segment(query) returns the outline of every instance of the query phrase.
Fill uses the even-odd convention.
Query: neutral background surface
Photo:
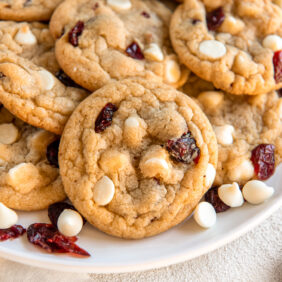
[[[164,268],[143,272],[139,272],[119,274],[79,274],[51,271],[27,266],[1,259],[0,260],[0,281],[7,282],[69,282],[77,281],[82,282],[87,281],[115,281],[127,281],[125,282],[136,281],[140,282],[159,281],[163,282],[170,281],[210,281],[223,282],[231,281],[282,282],[282,207],[278,211],[260,225],[245,235],[222,248],[200,257],[183,263]]]

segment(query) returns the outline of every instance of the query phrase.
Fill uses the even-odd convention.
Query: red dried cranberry
[[[57,71],[55,75],[65,86],[72,87],[81,88],[81,86],[80,86],[74,82],[71,78],[64,73],[64,71],[60,70],[58,72]]]
[[[275,149],[275,146],[271,144],[260,144],[252,150],[251,160],[254,166],[254,169],[258,179],[263,180],[265,180],[269,178],[274,173],[275,169],[275,157],[274,153]]]
[[[26,231],[27,230],[20,225],[13,225],[12,227],[5,229],[0,229],[0,241],[4,241],[10,239],[14,239],[19,237],[23,235]]]
[[[117,107],[113,104],[112,103],[107,103],[99,114],[95,122],[95,132],[98,133],[102,132],[108,127],[111,125],[114,112],[117,111]]]
[[[132,58],[140,60],[144,59],[144,56],[142,52],[140,47],[139,46],[136,42],[133,42],[127,47],[126,52],[128,55],[129,56]]]
[[[214,208],[217,213],[224,212],[230,208],[230,207],[223,202],[221,200],[218,195],[218,187],[213,187],[206,192],[205,196],[205,200],[211,204],[212,204]]]
[[[185,133],[179,138],[172,139],[167,141],[166,148],[172,158],[177,161],[180,162],[187,164],[191,163],[193,160],[197,159],[200,153],[200,149],[197,147],[196,142],[192,135],[190,131],[186,132],[188,133]]]
[[[54,226],[57,226],[57,222],[60,215],[65,209],[71,209],[76,211],[75,207],[72,205],[65,202],[58,202],[53,204],[48,207],[48,216],[51,222]],[[85,225],[86,221],[83,217],[83,219]]]
[[[217,8],[217,9],[210,12],[206,14],[206,18],[207,24],[209,30],[213,31],[219,28],[223,22],[225,18],[225,15],[222,7]]]
[[[84,22],[80,21],[78,21],[75,26],[71,29],[68,35],[69,37],[69,42],[75,47],[79,46],[78,45],[78,37],[82,34],[84,27]]]
[[[282,97],[282,89],[281,87],[278,91],[278,96],[281,97]]]
[[[60,139],[58,139],[48,145],[47,148],[46,156],[49,163],[54,166],[58,168],[59,167],[58,160],[58,153],[60,141]]]
[[[273,57],[274,71],[274,75],[276,83],[281,83],[282,81],[282,50],[280,50],[275,52]]]
[[[145,11],[144,11],[140,14],[146,18],[150,18],[150,14]]]
[[[29,242],[42,248],[50,253],[66,253],[74,255],[83,256],[90,256],[90,254],[76,245],[77,237],[67,237],[58,232],[55,226],[51,224],[39,223],[34,223],[28,227],[27,232],[27,237]]]

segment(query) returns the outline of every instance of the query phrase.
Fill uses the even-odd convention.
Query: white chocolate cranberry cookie
[[[57,134],[61,134],[65,124],[69,116],[78,104],[85,98],[88,93],[82,89],[71,87],[66,87],[63,83],[47,70],[34,64],[30,61],[16,55],[6,50],[0,51],[0,100],[5,107],[16,116],[26,122],[34,126],[39,127]]]
[[[255,178],[262,178],[264,172],[268,178],[274,171],[274,168],[282,162],[282,99],[276,91],[264,94],[253,96],[240,96],[228,94],[215,90],[212,85],[200,79],[195,76],[191,76],[187,84],[183,87],[183,91],[189,95],[195,97],[208,117],[213,127],[217,137],[218,147],[218,161],[215,185],[237,182],[244,185],[248,180]],[[275,160],[275,167],[273,163],[265,164],[265,170],[260,172],[257,162],[253,159],[254,151],[261,147],[263,152],[265,146],[260,144],[269,144],[268,149],[270,157],[272,149]],[[260,165],[264,165],[262,159]],[[270,169],[266,168],[270,165]]]
[[[198,106],[189,97],[169,86],[141,79],[127,79],[117,82],[110,83],[95,92],[80,104],[69,119],[62,136],[59,153],[60,170],[66,192],[73,204],[89,222],[104,232],[119,237],[136,239],[155,235],[168,229],[184,220],[193,210],[203,195],[211,186],[214,179],[217,160],[217,149],[216,138],[208,120]]]
[[[87,89],[93,91],[103,86],[112,79],[117,80],[130,77],[140,76],[161,81],[176,87],[183,85],[187,79],[188,71],[185,67],[180,66],[177,58],[170,45],[168,28],[171,15],[171,11],[161,3],[155,0],[151,1],[129,0],[124,1],[114,0],[66,0],[58,7],[51,18],[50,31],[57,40],[55,50],[57,59],[64,72],[77,83]]]
[[[49,20],[53,11],[56,7],[63,0],[0,0],[0,20],[27,21],[44,21]]]
[[[170,28],[170,34],[173,46],[181,61],[196,74],[200,77],[213,83],[215,87],[233,94],[247,94],[252,95],[265,93],[282,88],[282,9],[270,0],[228,0],[202,0],[187,0],[178,7],[172,17]]]
[[[35,128],[23,122],[15,117],[1,105],[0,114],[0,201],[10,208],[21,210],[37,210],[46,208],[51,204],[58,201],[62,201],[65,197],[63,186],[59,173],[57,158],[59,141],[57,136],[47,131]]]

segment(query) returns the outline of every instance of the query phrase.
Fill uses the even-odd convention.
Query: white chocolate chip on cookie
[[[222,92],[214,91],[206,91],[199,94],[198,99],[203,106],[204,108],[204,110],[212,110],[220,106],[224,99],[224,95]]]
[[[160,47],[155,43],[151,43],[148,47],[148,48],[145,49],[144,54],[147,59],[155,61],[163,61],[164,57],[163,53]]]
[[[204,228],[209,228],[216,224],[216,213],[214,208],[210,203],[206,202],[200,202],[194,211],[194,216],[193,214],[194,219],[197,223],[199,225]]]
[[[108,204],[112,201],[113,198],[115,193],[115,186],[113,182],[109,177],[105,176],[103,176],[95,185],[93,191],[93,198],[96,204],[100,206],[104,206]]]
[[[227,184],[221,185],[218,189],[218,195],[221,200],[227,205],[231,207],[238,207],[243,205],[244,201],[242,193],[238,184],[239,183],[234,182],[233,184]]]
[[[62,213],[60,214],[58,218],[57,225],[58,229],[63,235],[73,237],[71,236],[76,236],[81,230],[83,226],[83,220],[81,216],[77,211],[70,209],[64,209]]]
[[[45,70],[40,70],[38,73],[40,77],[42,88],[45,90],[50,90],[54,87],[55,81],[52,74],[49,72]]]
[[[222,145],[231,145],[233,142],[233,134],[235,130],[233,126],[231,125],[224,125],[222,126],[218,126],[214,127],[214,131],[215,131],[218,143]]]
[[[224,32],[229,33],[233,35],[237,34],[238,33],[243,29],[245,25],[243,21],[230,15],[229,15],[227,16],[226,16],[221,26],[220,25],[220,30],[222,30]]]
[[[15,124],[9,123],[4,123],[0,125],[0,143],[5,144],[7,145],[12,144],[17,140],[18,136],[18,130],[16,126],[13,125]]]
[[[274,189],[271,187],[267,186],[264,182],[257,180],[251,180],[246,183],[243,188],[243,195],[244,197],[249,203],[254,204],[258,204],[262,203],[266,200],[270,198],[273,194],[274,193]]]
[[[132,5],[130,0],[107,0],[107,4],[114,8],[118,10],[125,10],[130,9]]]
[[[233,163],[229,166],[228,175],[231,181],[241,181],[248,180],[253,177],[254,173],[254,167],[251,161],[247,159],[243,160],[239,160],[239,162],[236,161],[238,160],[234,160],[234,163]]]
[[[26,45],[32,45],[36,43],[37,41],[37,40],[33,33],[30,31],[29,26],[25,25],[27,26],[22,26],[18,31],[15,36],[15,42],[16,40],[19,44]]]
[[[165,81],[168,83],[172,84],[178,82],[181,77],[181,70],[179,64],[174,60],[170,59],[166,61],[165,68]]]
[[[16,212],[7,207],[2,203],[0,203],[0,229],[4,229],[9,228],[15,224],[16,224],[18,220],[18,216],[17,216]]]
[[[199,50],[202,54],[206,56],[210,59],[218,59],[222,57],[226,54],[226,48],[224,44],[218,41],[214,40],[208,40],[201,42],[199,46]]]
[[[212,164],[208,164],[205,176],[205,181],[206,187],[210,188],[212,185],[214,181],[216,175],[216,171],[213,165]]]
[[[12,168],[11,168],[7,174],[6,180],[8,185],[12,186],[15,190],[23,194],[29,193],[34,188],[39,185],[40,181],[40,174],[36,166],[35,166],[31,163],[21,163]]]
[[[263,47],[268,48],[275,52],[282,49],[282,38],[280,36],[276,35],[269,35],[265,37],[262,44],[263,44]]]

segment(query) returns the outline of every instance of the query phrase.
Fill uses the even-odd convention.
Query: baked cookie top
[[[216,88],[221,89],[233,94],[263,94],[282,87],[282,11],[280,7],[269,0],[221,0],[217,1],[209,0],[187,0],[178,7],[172,17],[170,28],[171,39],[175,50],[179,56],[181,61],[200,77],[213,83]]]
[[[203,195],[212,184],[214,177],[217,160],[217,147],[215,135],[207,118],[193,100],[169,86],[141,79],[128,79],[110,83],[95,92],[80,104],[69,119],[62,136],[59,153],[60,170],[66,192],[71,201],[89,222],[101,230],[109,234],[120,237],[137,239],[158,234],[181,222],[190,214]]]
[[[263,94],[254,96],[240,96],[227,94],[216,90],[208,83],[192,75],[187,83],[182,90],[189,95],[196,97],[203,110],[208,117],[213,127],[217,137],[218,147],[218,156],[217,172],[214,184],[218,185],[230,183],[234,181],[243,184],[249,180],[257,177],[251,160],[252,150],[261,144],[270,144],[275,146],[275,165],[279,165],[282,161],[282,99],[277,92],[274,91],[267,94]]]
[[[65,124],[69,116],[78,104],[87,96],[88,92],[82,89],[72,87],[68,87],[47,70],[34,64],[30,61],[19,56],[5,49],[0,52],[0,100],[4,106],[16,116],[26,122],[34,126],[39,127],[57,134],[61,134]]]
[[[101,87],[112,79],[116,80],[136,76],[146,77],[159,80],[176,87],[184,84],[188,75],[188,70],[184,67],[180,66],[177,57],[171,47],[168,28],[171,15],[171,11],[161,3],[155,0],[151,1],[129,0],[124,1],[112,0],[66,0],[58,7],[51,18],[50,31],[57,40],[55,49],[58,62],[62,68],[75,82],[92,91]]]
[[[0,196],[1,202],[11,208],[22,210],[37,210],[46,208],[51,204],[58,201],[62,201],[65,197],[64,191],[58,168],[57,157],[59,142],[57,136],[44,130],[38,129],[27,124],[18,119],[9,112],[1,105],[0,114]]]
[[[42,21],[49,20],[53,11],[56,7],[63,0],[15,0],[1,0],[0,5],[0,20],[27,21]]]

